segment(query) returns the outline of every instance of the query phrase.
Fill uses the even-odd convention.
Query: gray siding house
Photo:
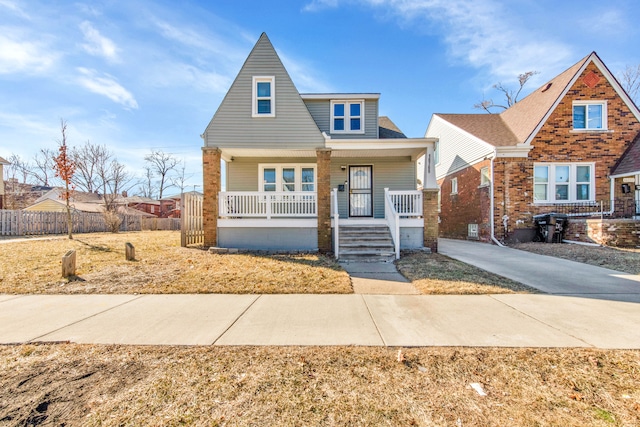
[[[380,93],[300,94],[267,37],[263,32],[203,134],[204,214],[205,245],[233,248],[275,250],[315,250],[331,252],[346,260],[350,256],[399,256],[400,248],[429,247],[437,251],[437,187],[433,162],[434,138],[408,138],[387,118],[378,116]],[[418,191],[416,183],[417,160],[423,156],[428,159],[423,176],[424,188]],[[226,190],[221,192],[221,160],[226,163]]]

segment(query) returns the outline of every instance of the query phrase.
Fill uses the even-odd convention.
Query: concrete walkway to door
[[[482,269],[522,283],[550,294],[630,302],[640,302],[640,275],[634,275],[577,262],[567,260],[485,243],[447,239],[439,239],[438,247],[440,253]]]

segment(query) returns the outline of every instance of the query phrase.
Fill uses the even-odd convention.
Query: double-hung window
[[[573,101],[573,126],[574,130],[607,130],[607,106],[605,101]]]
[[[275,117],[275,76],[254,76],[253,80],[252,97],[253,101],[252,108],[252,117]]]
[[[331,101],[331,133],[364,133],[364,100],[356,100],[354,101]]]
[[[452,178],[451,183],[451,194],[453,195],[458,193],[458,182],[457,178]]]
[[[316,169],[315,165],[297,164],[280,164],[276,165],[266,164],[259,165],[260,173],[260,191],[265,192],[275,192],[273,191],[286,192],[305,191],[316,192]]]
[[[565,163],[561,164],[538,164],[534,165],[534,203],[561,203],[584,202],[593,201],[595,197],[594,191],[595,187],[594,174],[594,164]]]

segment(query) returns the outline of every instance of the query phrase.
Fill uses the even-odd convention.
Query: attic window
[[[331,133],[364,133],[364,100],[348,101],[336,101],[331,101]]]
[[[594,130],[601,131],[607,129],[607,105],[605,101],[574,101],[573,106],[573,126],[574,130]]]
[[[275,76],[253,76],[252,95],[252,117],[275,117]]]

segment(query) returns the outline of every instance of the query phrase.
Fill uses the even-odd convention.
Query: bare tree
[[[111,232],[118,232],[122,219],[118,213],[119,197],[122,192],[130,190],[132,186],[132,177],[126,170],[124,165],[114,158],[107,164],[103,165],[98,165],[97,174],[101,182],[105,221]]]
[[[153,179],[155,176],[152,169],[149,165],[144,165],[144,174],[142,178],[139,182],[138,193],[143,197],[153,198],[156,190]]]
[[[160,150],[154,150],[144,158],[151,168],[152,171],[160,178],[158,188],[159,195],[158,198],[162,198],[165,189],[171,186],[169,179],[170,173],[176,170],[177,165],[181,162],[174,156],[172,154],[166,153]]]
[[[26,184],[31,174],[31,166],[29,162],[22,159],[19,155],[15,154],[11,154],[7,160],[10,164],[5,167],[5,173],[8,179],[17,180],[19,183]]]
[[[35,183],[40,185],[47,186],[51,185],[51,179],[54,174],[54,169],[56,154],[54,150],[47,148],[39,150],[33,157],[34,165],[30,168],[31,174],[35,180]]]
[[[74,183],[78,189],[88,192],[93,192],[102,188],[103,184],[102,177],[99,171],[107,171],[109,163],[113,160],[113,154],[104,145],[94,144],[87,140],[84,145],[79,148],[72,150],[71,154],[77,166],[77,171],[74,177]]]
[[[491,99],[484,99],[480,102],[474,105],[474,108],[483,109],[492,115],[493,111],[490,109],[496,108],[505,110],[518,102],[518,98],[523,88],[530,79],[530,78],[539,73],[538,71],[528,71],[518,76],[519,87],[516,89],[512,89],[505,87],[500,81],[492,87],[502,93],[505,97],[506,105],[502,104],[497,104]]]
[[[619,79],[624,89],[629,95],[637,106],[639,100],[638,95],[640,91],[640,63],[636,67],[627,65],[624,71],[620,74]]]
[[[194,174],[186,174],[186,163],[183,159],[181,163],[180,162],[181,167],[177,169],[177,175],[171,178],[172,186],[179,188],[181,194],[184,193],[185,185],[187,180],[191,178]]]

